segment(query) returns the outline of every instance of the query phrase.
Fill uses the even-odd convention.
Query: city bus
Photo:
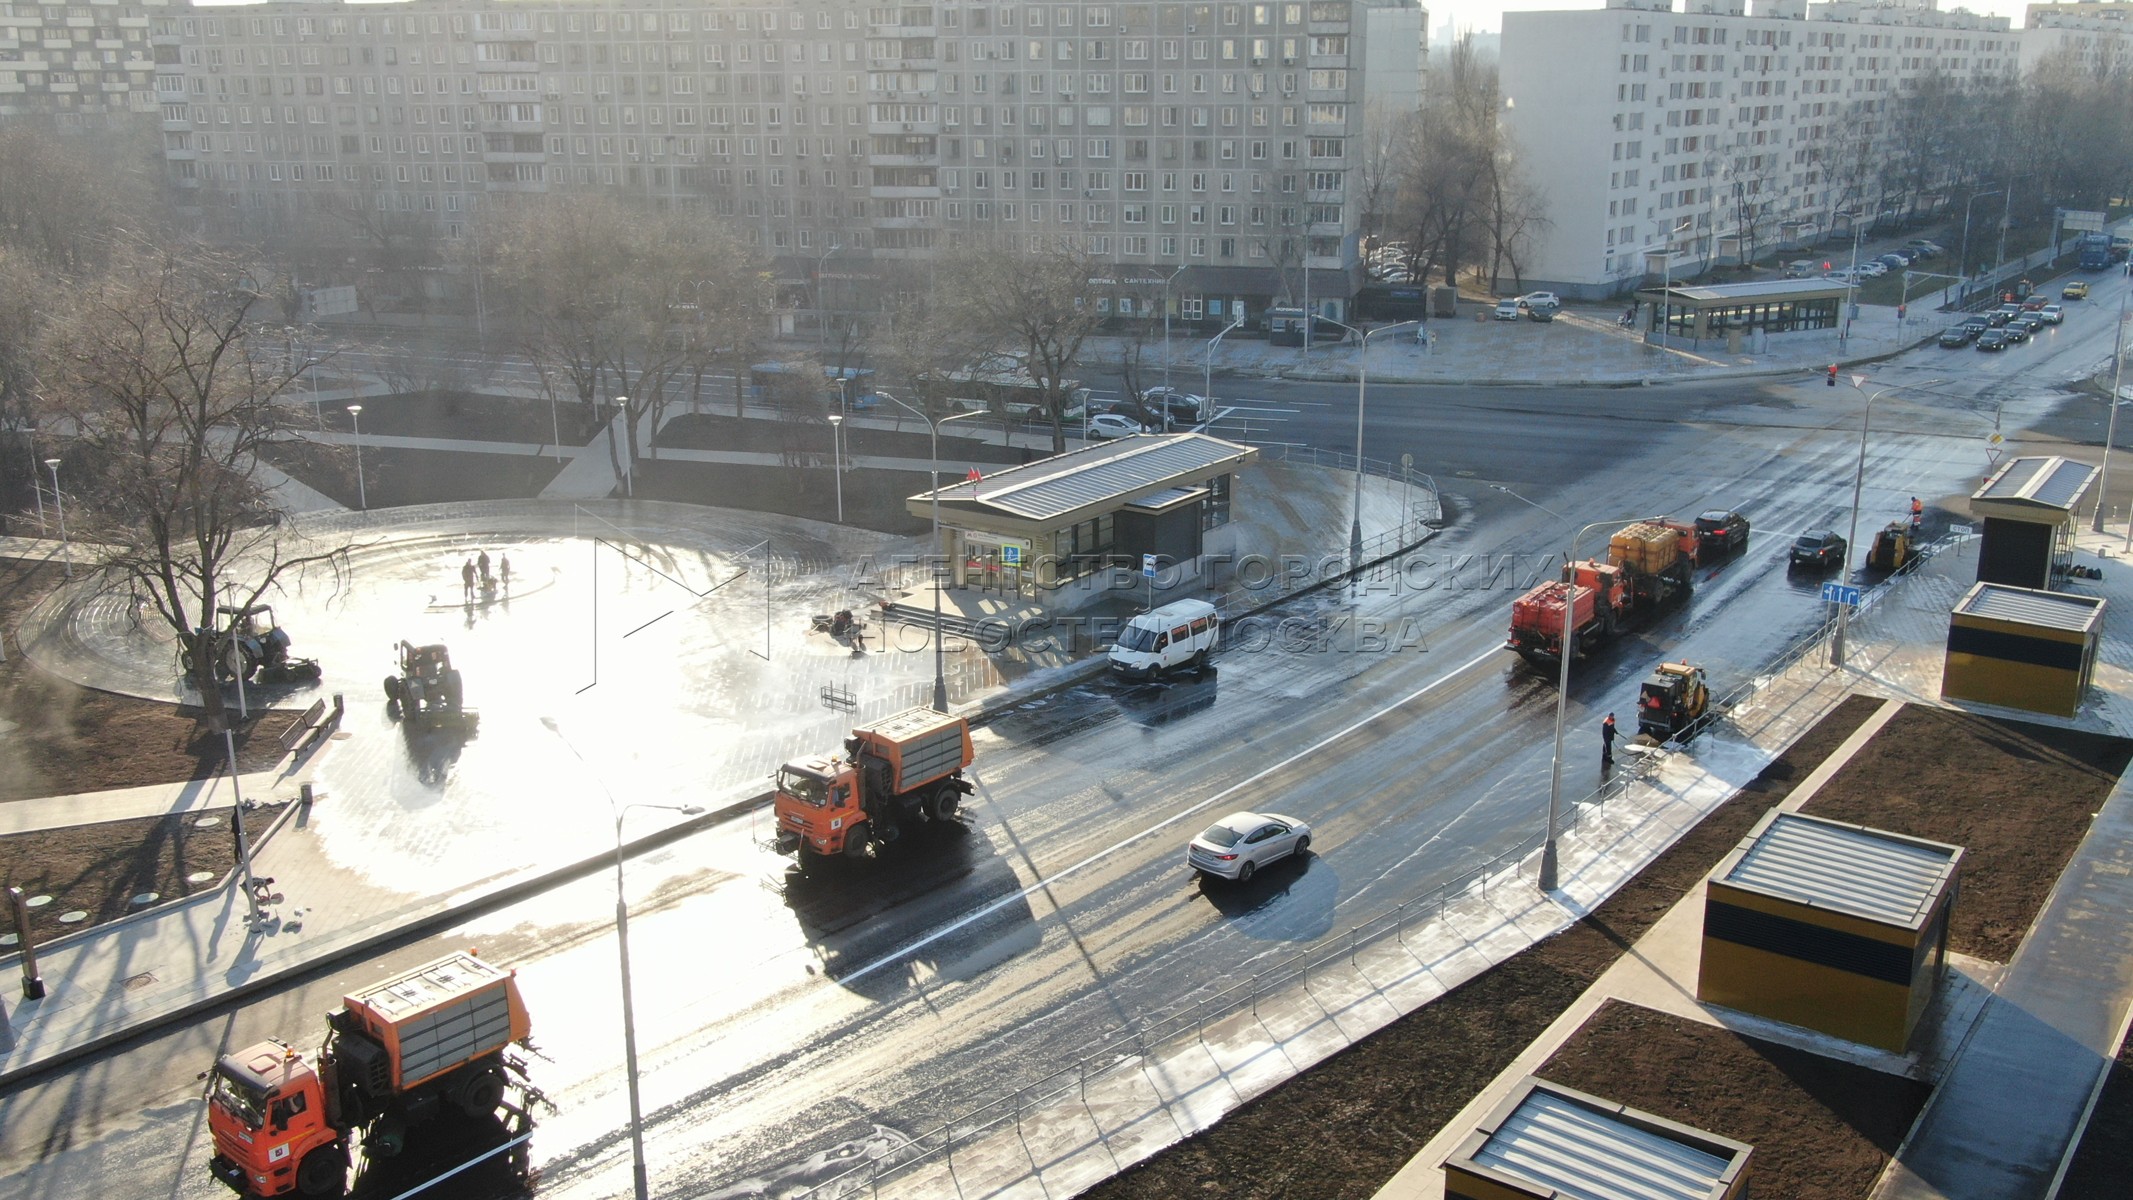
[[[979,370],[950,372],[937,377],[935,385],[947,406],[964,411],[1003,411],[1023,421],[1040,422],[1049,420],[1044,404],[1045,392],[1041,384],[1024,372],[1016,370]],[[1065,380],[1061,389],[1067,398],[1062,418],[1070,421],[1079,420],[1085,411],[1091,392],[1077,380]]]

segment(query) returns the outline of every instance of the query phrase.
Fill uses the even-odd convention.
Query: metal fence
[[[913,1138],[908,1156],[858,1162],[846,1172],[792,1198],[798,1200],[869,1196],[931,1164],[945,1162],[953,1174],[955,1152],[1012,1123],[1034,1173],[1043,1169],[1021,1129],[1023,1115],[1070,1098],[1082,1104],[1102,1140],[1102,1126],[1086,1107],[1090,1078],[1114,1071],[1130,1056],[1144,1073],[1158,1049],[1205,1037],[1212,1026],[1248,1010],[1256,1015],[1259,1004],[1275,992],[1308,983],[1313,973],[1337,963],[1353,964],[1357,953],[1389,938],[1405,943],[1411,931],[1445,919],[1446,909],[1471,896],[1487,897],[1493,889],[1534,885],[1543,835],[1537,834],[1426,892],[1360,921],[1326,942],[1290,957],[1225,988],[1193,998],[1082,1049],[1070,1063],[1004,1097],[972,1109]],[[1797,667],[1827,653],[1837,622],[1831,617],[1788,645],[1756,676],[1718,699],[1713,725],[1749,737],[1768,728],[1776,712],[1750,726],[1734,716],[1745,700]],[[1589,830],[1655,768],[1657,756],[1628,756],[1600,787],[1568,804],[1557,820],[1558,839]],[[1962,541],[1946,537],[1924,549],[1884,583],[1868,591],[1849,625],[1854,632],[1870,630],[1875,609],[1901,595],[1914,572],[1933,555]],[[1611,832],[1654,858],[1663,849],[1626,824]],[[1181,1137],[1192,1131],[1180,1124]]]

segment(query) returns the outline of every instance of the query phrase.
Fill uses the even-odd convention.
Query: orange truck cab
[[[525,1043],[531,1025],[513,973],[460,951],[343,997],[343,1006],[328,1015],[329,1031],[315,1067],[286,1042],[270,1040],[221,1057],[209,1073],[208,1118],[214,1150],[210,1171],[243,1197],[339,1195],[345,1190],[353,1134],[368,1159],[391,1157],[402,1149],[408,1125],[430,1120],[448,1106],[476,1119],[493,1114],[506,1097],[506,1069],[522,1069],[504,1050]]]
[[[972,786],[962,775],[974,758],[968,723],[963,718],[916,707],[867,726],[857,727],[846,740],[844,755],[815,755],[786,762],[776,774],[774,801],[778,852],[861,857],[875,845],[893,843],[907,828],[952,818]]]

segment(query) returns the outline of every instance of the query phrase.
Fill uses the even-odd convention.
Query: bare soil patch
[[[1782,800],[1882,703],[1876,698],[1852,697],[1823,718],[1736,796],[1717,809],[1587,918],[1237,1110],[1214,1128],[1181,1143],[1084,1194],[1102,1200],[1219,1196],[1295,1200],[1369,1197],[1511,1062],[1635,941],[1714,866],[1767,810]]]
[[[226,809],[212,814],[179,814],[91,824],[0,837],[0,884],[22,887],[27,897],[50,896],[51,901],[31,908],[31,937],[39,943],[214,887],[238,862],[237,840]],[[245,828],[254,851],[284,805],[263,805],[245,812]],[[85,911],[87,918],[71,923],[60,921],[62,914]]]
[[[705,413],[675,417],[661,431],[657,443],[663,447],[781,453],[797,452],[828,459],[832,437],[827,423],[731,417]],[[846,427],[843,437],[846,454],[930,459],[933,443],[922,422],[913,417],[906,424],[911,428],[885,430],[862,426]],[[970,461],[1015,464],[1030,460],[1023,447],[1007,446],[955,434],[951,431],[940,439],[940,454],[944,461]],[[997,422],[986,427],[997,433]]]
[[[1857,1200],[1867,1194],[1931,1092],[1928,1085],[1632,1005],[1609,1001],[1541,1067],[1543,1078],[1755,1147],[1750,1170],[1754,1193],[1800,1200]]]
[[[838,483],[830,473],[826,448],[819,466],[803,467],[685,462],[662,460],[640,463],[635,488],[637,498],[779,513],[830,523],[838,522]],[[892,534],[921,534],[930,530],[930,520],[910,514],[905,500],[930,488],[928,474],[867,469],[846,471],[841,484],[844,523]]]
[[[1962,889],[1950,922],[1952,949],[1995,962],[2008,962],[2112,788],[2133,758],[2133,740],[1921,706],[1906,706],[1804,806],[1813,815],[1963,846]]]
[[[615,414],[613,404],[593,406],[565,397],[552,407],[546,399],[422,392],[362,399],[361,428],[365,434],[500,441],[552,445],[558,433],[566,446],[583,446]],[[323,421],[327,430],[350,432],[356,426],[343,401],[323,406]]]

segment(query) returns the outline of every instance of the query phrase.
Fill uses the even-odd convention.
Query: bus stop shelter
[[[2055,574],[2071,563],[2075,532],[2074,514],[2097,477],[2097,467],[2056,456],[2015,457],[2003,465],[1970,497],[1971,512],[1983,521],[1977,581],[2031,589],[2049,589]]]
[[[1698,347],[1722,341],[1729,353],[1754,348],[1769,336],[1832,329],[1838,325],[1848,289],[1844,284],[1824,278],[1789,280],[1768,280],[1726,285],[1680,285],[1639,290],[1637,296],[1644,306],[1639,317],[1648,342],[1660,345]]]

